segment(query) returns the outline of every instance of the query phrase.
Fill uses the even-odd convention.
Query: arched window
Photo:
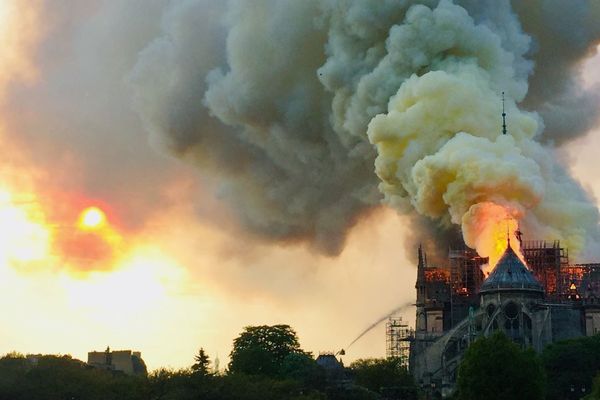
[[[516,303],[512,302],[508,302],[503,308],[503,312],[505,317],[504,325],[504,329],[507,336],[514,340],[520,339],[521,334],[520,330],[519,311],[519,307]]]
[[[517,318],[519,312],[519,308],[517,304],[513,302],[509,302],[504,306],[503,310],[506,317],[510,319],[514,319]]]
[[[523,321],[525,329],[530,330],[532,329],[532,322],[530,317],[525,314],[523,314]]]
[[[420,313],[417,318],[418,322],[418,326],[417,329],[420,330],[426,330],[426,317],[424,313]]]
[[[522,313],[523,328],[524,344],[527,346],[532,346],[533,344],[532,319],[527,315],[528,314]]]

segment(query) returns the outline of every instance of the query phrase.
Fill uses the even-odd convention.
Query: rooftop
[[[521,290],[537,292],[544,292],[542,285],[538,282],[531,272],[520,259],[511,247],[509,242],[507,248],[494,269],[481,286],[480,293],[496,291],[506,291]]]

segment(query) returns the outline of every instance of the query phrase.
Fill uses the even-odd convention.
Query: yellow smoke
[[[404,83],[389,104],[388,113],[376,116],[370,123],[368,131],[369,139],[377,148],[376,172],[382,182],[380,187],[389,203],[401,209],[410,206],[421,214],[448,224],[460,224],[466,245],[476,249],[481,256],[489,257],[492,267],[506,247],[506,225],[510,225],[509,233],[516,244],[514,233],[520,223],[527,234],[562,239],[575,253],[585,246],[585,227],[596,221],[596,211],[557,164],[553,152],[533,140],[538,129],[537,116],[518,110],[512,99],[508,98],[509,135],[501,135],[501,99],[497,89],[493,86],[486,71],[471,63],[453,66],[450,72],[442,71],[429,72],[419,77],[414,75]]]

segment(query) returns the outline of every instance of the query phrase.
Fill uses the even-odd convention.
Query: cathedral
[[[557,341],[600,333],[600,264],[570,264],[568,254],[558,241],[520,241],[518,249],[523,257],[524,261],[519,257],[508,239],[506,249],[491,273],[485,278],[480,267],[488,262],[487,258],[480,257],[471,249],[465,247],[449,251],[448,264],[440,267],[429,266],[424,250],[419,246],[415,331],[410,343],[409,369],[423,390],[445,397],[453,393],[459,363],[469,344],[479,336],[486,336],[500,330],[516,343],[524,347],[530,347],[540,352],[549,344]]]

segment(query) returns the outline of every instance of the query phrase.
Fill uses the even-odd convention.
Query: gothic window
[[[524,336],[526,340],[525,344],[529,346],[533,345],[532,325],[532,321],[530,317],[524,313],[522,317],[523,319],[524,332]]]
[[[518,305],[513,302],[509,302],[503,307],[503,311],[506,318],[504,322],[504,329],[507,335],[514,340],[520,337],[519,309]]]
[[[526,315],[524,313],[523,319],[525,327],[529,330],[533,329],[532,328],[532,322],[530,318]]]
[[[426,330],[426,317],[424,313],[420,313],[418,316],[418,329],[421,330]]]
[[[504,325],[505,329],[508,331],[518,331],[519,327],[519,321],[516,319],[506,319]]]
[[[513,302],[509,302],[504,306],[504,310],[503,310],[506,317],[510,319],[514,319],[517,318],[519,311],[519,307]]]

